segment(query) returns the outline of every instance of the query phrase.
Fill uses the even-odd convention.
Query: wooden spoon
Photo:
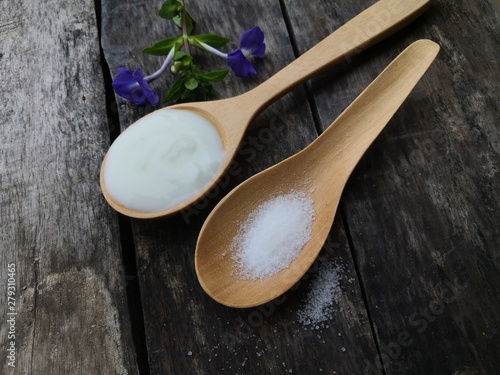
[[[219,203],[208,217],[201,230],[196,247],[195,262],[197,276],[202,287],[212,298],[224,305],[241,308],[255,306],[269,301],[287,291],[304,275],[318,255],[330,230],[343,189],[352,171],[364,153],[385,126],[433,61],[439,50],[439,46],[430,40],[421,40],[414,43],[401,53],[317,139],[302,151],[272,167],[261,172],[247,180],[232,191]],[[292,261],[289,267],[267,278],[254,280],[240,280],[232,254],[231,244],[241,225],[257,207],[271,198],[299,190],[309,195],[314,203],[315,216],[311,229],[311,238],[302,249],[298,257]]]
[[[238,148],[247,127],[254,117],[264,108],[293,87],[306,80],[319,71],[347,56],[356,53],[395,32],[410,22],[423,12],[430,4],[431,0],[381,0],[364,11],[341,27],[321,42],[263,83],[251,91],[236,97],[216,101],[181,104],[169,107],[167,109],[181,109],[193,111],[209,120],[220,134],[224,149],[224,158],[218,170],[211,180],[203,188],[186,200],[172,207],[152,212],[138,211],[127,207],[114,199],[107,191],[104,180],[104,171],[106,167],[106,157],[102,164],[100,181],[103,194],[110,205],[116,210],[128,216],[138,218],[158,218],[178,211],[193,203],[204,195],[216,184],[220,177],[230,164]]]

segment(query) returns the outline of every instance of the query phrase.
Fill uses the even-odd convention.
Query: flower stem
[[[185,0],[180,0],[181,3],[183,7],[183,9],[181,13],[181,21],[182,31],[184,38],[184,42],[183,40],[185,51],[189,56],[190,54],[190,49],[189,44],[187,38],[188,34],[187,33],[186,14],[185,7]]]
[[[173,57],[175,51],[175,47],[172,47],[167,56],[161,67],[157,71],[150,75],[145,77],[144,81],[149,83],[155,79],[164,72],[167,68]]]
[[[199,43],[209,52],[210,52],[222,58],[227,59],[227,57],[228,55],[214,48],[207,44],[200,41]]]

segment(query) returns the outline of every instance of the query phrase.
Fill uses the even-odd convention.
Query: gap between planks
[[[118,222],[122,254],[122,259],[124,271],[124,279],[127,298],[127,304],[137,362],[140,375],[150,375],[148,348],[147,348],[142,299],[137,270],[137,257],[131,224],[131,219],[116,212]],[[106,108],[110,139],[110,145],[120,134],[120,125],[118,112],[116,108],[115,94],[112,88],[112,78],[109,66],[106,60],[102,45],[102,5],[101,0],[95,0],[95,12],[98,31],[100,55],[100,60],[104,83],[105,88]]]

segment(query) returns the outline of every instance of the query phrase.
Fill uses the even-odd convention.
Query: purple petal
[[[147,100],[154,106],[159,102],[159,98],[144,80],[142,71],[140,68],[136,68],[133,72],[130,69],[121,67],[117,69],[117,75],[113,78],[112,86],[116,93],[122,97],[132,102],[137,105],[141,105],[145,104]]]
[[[151,105],[155,106],[158,104],[159,98],[146,81],[144,81],[142,72],[138,67],[134,73],[134,77],[135,75],[140,86],[143,90],[143,95],[145,96],[144,103],[146,99],[150,102]]]
[[[253,56],[259,58],[263,58],[265,54],[266,48],[266,47],[265,43],[262,43],[261,45],[256,48],[256,49],[251,52]]]
[[[257,57],[263,57],[265,50],[264,38],[264,34],[262,30],[257,26],[256,26],[251,29],[244,32],[240,39],[240,49],[248,51],[253,55]]]
[[[133,73],[130,69],[121,67],[117,69],[117,74],[113,79],[112,85],[117,94],[121,95],[120,92],[126,91],[127,88],[137,82],[133,75]]]
[[[249,75],[253,75],[258,74],[253,66],[245,57],[240,49],[234,51],[229,53],[227,57],[227,64],[233,71],[235,75],[239,77],[244,78],[248,77]]]

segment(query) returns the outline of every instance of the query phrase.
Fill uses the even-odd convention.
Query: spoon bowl
[[[210,191],[231,163],[247,128],[253,118],[271,103],[295,86],[303,82],[315,74],[343,58],[358,52],[364,48],[372,45],[405,26],[427,9],[432,0],[380,0],[345,24],[315,46],[256,88],[236,97],[215,101],[180,104],[155,111],[175,110],[179,109],[192,111],[206,119],[212,124],[220,135],[224,151],[223,159],[213,177],[205,184],[180,203],[167,207],[149,211],[145,211],[131,208],[112,195],[106,187],[105,176],[109,151],[102,164],[100,182],[103,194],[110,205],[119,212],[131,217],[147,219],[162,217],[179,211],[196,201]],[[140,126],[141,119],[129,127],[123,134],[133,127]]]
[[[195,257],[196,272],[201,286],[214,299],[222,304],[233,307],[252,307],[272,300],[293,286],[307,271],[318,255],[330,230],[344,186],[359,160],[385,126],[431,64],[439,50],[439,46],[430,40],[420,40],[412,44],[399,55],[318,138],[302,151],[246,180],[220,201],[205,221],[198,239]],[[276,196],[299,190],[307,194],[314,203],[315,216],[312,224],[310,238],[296,258],[284,269],[267,278],[247,280],[239,277],[231,245],[243,222],[263,203]]]

